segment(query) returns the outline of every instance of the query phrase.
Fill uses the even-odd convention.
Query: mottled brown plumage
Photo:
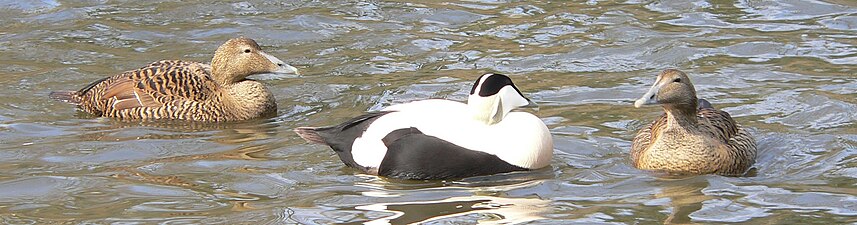
[[[635,102],[635,106],[659,104],[664,108],[665,114],[638,132],[632,143],[631,156],[634,166],[640,169],[685,174],[714,174],[738,176],[745,174],[755,161],[756,153],[756,144],[749,132],[736,123],[728,113],[714,108],[706,101],[697,99],[695,89],[686,74],[678,70],[665,70],[660,74],[649,92]]]
[[[176,60],[167,60],[155,62],[138,69],[98,80],[77,91],[52,92],[51,97],[78,105],[84,111],[100,116],[136,120],[159,119],[171,119],[201,121],[236,121],[272,115],[276,113],[276,104],[272,95],[263,84],[246,78],[251,75],[262,73],[297,73],[296,69],[265,53],[254,40],[247,38],[236,38],[228,41],[217,49],[210,65],[202,63]]]

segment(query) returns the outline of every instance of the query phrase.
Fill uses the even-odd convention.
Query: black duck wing
[[[382,139],[387,148],[387,152],[378,169],[378,175],[388,177],[402,179],[425,180],[453,179],[517,171],[523,171],[527,169],[512,165],[504,161],[495,155],[490,154],[465,148],[436,137],[424,134],[414,127],[395,130]]]

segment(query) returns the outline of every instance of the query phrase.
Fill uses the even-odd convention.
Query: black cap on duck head
[[[215,53],[211,63],[214,79],[222,84],[230,84],[244,80],[247,76],[264,73],[272,73],[299,74],[296,68],[283,62],[279,59],[264,52],[258,44],[253,39],[241,37],[228,40],[218,48]]]
[[[510,112],[515,108],[526,107],[537,107],[536,104],[524,96],[512,82],[512,81],[507,75],[490,73],[481,76],[476,80],[471,90],[468,100],[468,104],[474,114],[474,118],[487,124],[494,124],[499,122]]]
[[[644,105],[651,105],[658,104],[671,107],[688,108],[696,109],[698,104],[695,89],[689,78],[684,72],[674,69],[668,69],[661,72],[652,86],[647,93],[637,100],[636,100],[634,105],[638,108]]]

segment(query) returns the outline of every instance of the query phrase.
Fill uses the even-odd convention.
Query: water
[[[205,1],[41,1],[0,1],[0,163],[0,222],[5,223],[300,223],[304,224],[429,222],[437,224],[508,223],[556,224],[639,223],[854,223],[857,212],[857,99],[857,3],[848,0],[724,1],[527,2],[482,0],[449,2],[255,1],[209,3]],[[344,167],[328,147],[308,144],[291,131],[296,126],[330,125],[391,104],[427,98],[465,99],[473,79],[485,72],[508,73],[524,93],[542,106],[537,113],[553,132],[557,150],[550,169],[442,182],[398,181],[363,175]],[[91,81],[161,59],[209,60],[215,48],[227,39],[243,35],[257,40],[268,52],[301,69],[304,74],[296,77],[260,77],[278,98],[279,114],[274,118],[230,124],[156,123],[126,123],[89,116],[46,97],[51,91],[77,89]],[[634,131],[660,115],[658,107],[635,109],[630,102],[646,91],[659,70],[676,67],[689,73],[701,97],[726,110],[757,137],[759,152],[755,173],[748,177],[699,176],[679,178],[658,177],[632,168],[627,157]]]

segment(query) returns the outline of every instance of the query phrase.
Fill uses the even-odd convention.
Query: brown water
[[[438,224],[505,223],[563,224],[630,223],[852,223],[857,222],[857,42],[857,2],[848,0],[716,1],[525,2],[498,0],[444,2],[266,1],[225,2],[191,1],[40,1],[0,1],[0,223],[263,223],[405,223],[425,221]],[[552,167],[543,170],[441,182],[403,182],[358,174],[344,166],[328,147],[308,144],[290,131],[297,126],[330,125],[391,104],[427,98],[465,99],[471,81],[484,72],[509,73],[524,93],[542,106],[536,113],[551,127],[556,146]],[[305,75],[293,77],[259,76],[273,91],[280,107],[277,118],[220,125],[121,123],[76,112],[72,106],[47,99],[50,91],[76,89],[94,80],[161,59],[209,60],[215,48],[227,39],[243,35],[257,40],[268,52],[301,69]],[[627,158],[634,131],[660,115],[659,107],[633,109],[631,101],[645,92],[659,70],[676,67],[690,73],[700,95],[731,114],[757,137],[759,150],[754,176],[734,178],[713,175],[667,179],[634,169]]]

